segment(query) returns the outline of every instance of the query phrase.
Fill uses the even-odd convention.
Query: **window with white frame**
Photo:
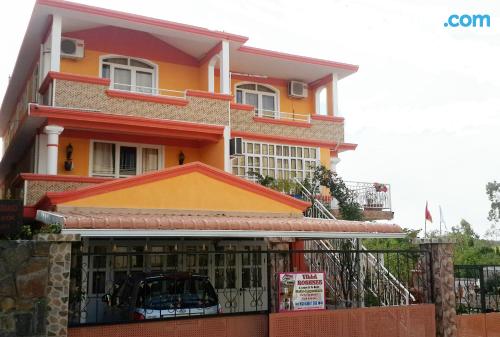
[[[156,69],[155,65],[143,60],[126,57],[121,57],[116,56],[103,58],[101,64],[101,77],[110,79],[112,89],[138,92],[143,93],[155,93]]]
[[[271,87],[255,83],[244,83],[236,86],[236,103],[252,105],[256,108],[256,114],[260,116],[274,118],[278,110],[279,93]]]
[[[308,147],[276,144],[262,143],[250,141],[243,141],[243,155],[232,159],[232,174],[242,177],[248,177],[250,172],[256,172],[264,176],[269,176],[278,179],[290,179],[295,177],[302,179],[311,177],[319,160],[319,149],[315,147]]]
[[[161,146],[147,145],[127,144],[97,141],[93,141],[91,149],[91,161],[92,159],[91,172],[91,176],[110,177],[127,177],[158,170],[162,167],[162,163],[163,159]]]

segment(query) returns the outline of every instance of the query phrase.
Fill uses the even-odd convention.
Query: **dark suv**
[[[202,315],[210,315],[220,313],[220,308],[217,295],[207,276],[177,272],[175,273],[143,273],[129,277],[120,284],[116,285],[112,294],[105,295],[103,299],[108,305],[106,315],[106,320],[115,321],[133,320],[156,319],[181,316]]]

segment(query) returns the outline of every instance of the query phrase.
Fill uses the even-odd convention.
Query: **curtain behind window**
[[[103,143],[95,142],[93,146],[93,166],[92,170],[94,175],[103,175],[105,176],[114,175],[115,161],[115,145],[108,143]]]
[[[157,171],[159,168],[159,160],[158,149],[144,148],[142,150],[142,161],[143,173],[149,172],[152,171]]]

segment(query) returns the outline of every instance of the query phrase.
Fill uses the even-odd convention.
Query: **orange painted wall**
[[[89,174],[89,157],[90,141],[89,139],[77,138],[60,137],[59,143],[58,160],[58,175],[65,175],[88,176]],[[66,159],[66,146],[71,143],[73,147],[73,171],[64,171],[64,162]]]
[[[154,60],[148,60],[158,65],[158,87],[161,89],[178,90],[182,91],[186,89],[193,89],[200,90],[200,82],[199,78],[200,72],[198,67],[189,66],[165,62],[161,62]],[[85,57],[82,59],[73,59],[61,58],[61,72],[98,77],[100,76],[100,71],[99,66],[100,56],[108,54],[103,52],[85,49]]]
[[[321,165],[325,166],[326,168],[330,168],[330,149],[328,148],[320,148],[320,161]]]
[[[185,155],[185,159],[184,163],[186,164],[197,161],[200,161],[200,156],[199,149],[191,147],[173,146],[165,146],[164,162],[166,168],[175,166],[179,165],[178,160],[181,150]]]
[[[279,91],[280,103],[279,109],[283,112],[291,112],[307,114],[314,114],[315,110],[314,93],[312,92],[309,93],[308,98],[302,99],[289,98],[288,93],[288,89],[286,85],[267,84],[263,83],[263,84],[274,88]],[[251,81],[239,80],[231,80],[231,90],[235,96],[235,87],[238,83],[251,82]],[[220,85],[220,79],[217,75],[215,78],[215,89],[218,93]]]
[[[200,147],[199,154],[200,152],[200,161],[206,164],[217,168],[224,171],[224,140],[222,139],[214,144],[210,144]]]
[[[193,172],[178,176],[122,189],[63,203],[62,205],[81,207],[131,208],[185,209],[200,210],[209,210],[268,213],[302,214],[301,210],[253,192],[248,191],[197,172]],[[231,198],[227,198],[230,194]]]

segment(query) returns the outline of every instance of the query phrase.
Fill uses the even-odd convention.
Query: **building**
[[[290,187],[282,187],[283,193],[255,184],[248,172],[255,172],[275,178],[284,184],[309,177],[316,166],[321,165],[335,169],[340,153],[357,148],[344,139],[344,118],[339,116],[337,82],[359,70],[355,65],[282,53],[246,46],[247,37],[58,0],[37,0],[1,109],[0,126],[5,148],[0,167],[4,198],[23,199],[25,221],[61,225],[64,234],[79,234],[83,240],[75,248],[73,267],[82,269],[74,289],[85,289],[85,299],[69,304],[83,309],[71,319],[78,323],[101,322],[106,313],[100,297],[128,274],[145,271],[185,271],[208,275],[216,289],[225,312],[265,311],[271,307],[277,289],[269,282],[280,269],[296,270],[310,261],[293,262],[270,254],[270,250],[286,251],[313,240],[377,237],[403,237],[401,229],[396,225],[337,221],[317,199],[313,204],[290,196]],[[354,183],[368,219],[392,219],[388,185]],[[319,208],[316,218],[303,216],[310,208]]]

